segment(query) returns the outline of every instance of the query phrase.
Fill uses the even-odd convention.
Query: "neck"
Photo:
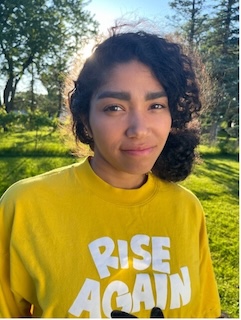
[[[94,172],[103,180],[112,186],[116,188],[125,189],[137,189],[141,187],[142,185],[146,183],[147,179],[147,175],[146,174],[134,175],[136,174],[131,174],[124,172],[118,172],[118,174],[115,173],[117,172],[111,172],[110,170],[106,171],[105,168],[99,167],[94,160],[94,158],[90,158],[90,164]]]

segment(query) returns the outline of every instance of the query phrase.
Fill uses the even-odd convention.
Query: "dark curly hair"
[[[192,121],[198,117],[201,106],[198,87],[190,58],[184,54],[180,45],[168,41],[156,35],[141,31],[115,34],[97,46],[91,57],[87,59],[76,81],[74,90],[69,93],[69,105],[73,120],[73,131],[77,141],[79,140],[85,144],[89,144],[93,151],[94,146],[94,142],[86,131],[83,119],[89,120],[90,103],[93,93],[102,85],[111,69],[118,64],[136,60],[148,66],[154,75],[166,91],[172,120],[172,127],[165,146],[152,169],[153,174],[162,179],[174,182],[184,180],[191,172],[194,161],[196,156],[195,149],[199,142],[199,130],[197,121]]]

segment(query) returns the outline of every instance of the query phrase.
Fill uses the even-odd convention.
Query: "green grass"
[[[192,175],[182,184],[194,192],[200,200],[205,210],[207,226],[209,237],[210,247],[220,295],[221,299],[222,309],[228,313],[231,318],[239,318],[239,186],[238,182],[239,176],[239,165],[236,156],[224,156],[215,154],[211,149],[210,152],[204,153],[202,157],[202,163],[196,166]]]
[[[12,184],[17,181],[21,179],[37,175],[38,174],[43,173],[47,171],[76,162],[76,159],[73,157],[58,157],[60,156],[50,157],[0,157],[0,195]]]
[[[227,312],[231,318],[239,318],[239,308],[238,304],[239,298],[239,221],[239,187],[238,183],[239,175],[239,167],[237,155],[223,155],[215,148],[210,148],[201,146],[200,151],[202,158],[202,162],[196,166],[192,175],[182,183],[185,186],[194,192],[200,200],[205,210],[211,252],[219,290],[221,301],[223,311]],[[27,177],[36,175],[58,167],[70,164],[78,160],[71,155],[71,150],[69,150],[57,133],[50,133],[46,131],[38,135],[36,144],[36,132],[0,134],[0,195],[13,183],[18,180]]]
[[[47,155],[56,156],[66,156],[70,154],[70,150],[66,146],[64,143],[64,139],[56,132],[51,132],[47,131],[38,132],[36,133],[35,131],[23,133],[0,133],[0,156],[49,156]]]
[[[32,176],[63,166],[76,162],[76,158],[72,155],[72,151],[65,145],[64,140],[57,132],[50,132],[46,130],[37,133],[33,131],[32,132],[18,133],[0,133],[0,195],[12,184],[20,179]]]

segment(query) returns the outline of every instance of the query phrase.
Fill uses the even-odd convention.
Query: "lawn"
[[[239,318],[239,202],[239,187],[238,183],[239,177],[239,165],[237,156],[225,155],[220,154],[217,150],[201,146],[200,151],[202,158],[201,163],[195,166],[193,174],[187,179],[182,184],[194,192],[200,200],[203,206],[205,211],[211,251],[221,299],[222,309],[232,318]],[[38,174],[52,169],[58,167],[70,164],[77,161],[75,157],[71,155],[71,151],[64,143],[57,133],[42,132],[36,136],[35,132],[23,134],[21,133],[9,134],[0,134],[0,170],[1,174],[0,185],[0,195],[6,190],[9,185],[20,179]]]
[[[210,153],[205,148],[202,159],[202,163],[196,166],[192,175],[182,184],[193,191],[199,198],[204,208],[205,212],[211,252],[219,290],[222,305],[222,309],[228,313],[230,317],[234,318],[239,317],[239,182],[239,165],[236,157],[227,156],[223,156],[219,154]]]

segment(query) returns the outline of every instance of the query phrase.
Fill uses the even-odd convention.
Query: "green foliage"
[[[26,112],[19,112],[13,111],[8,113],[2,108],[0,108],[0,132],[3,131],[14,131],[29,130],[33,130],[37,131],[41,128],[46,127],[53,131],[57,128],[58,124],[58,119],[55,117],[51,117],[46,113],[41,112],[38,110],[32,111],[28,109]]]
[[[13,123],[16,123],[16,113],[15,115],[12,111],[12,113],[7,113],[5,109],[1,108],[0,109],[0,128],[3,128],[5,130],[9,128]]]
[[[209,30],[205,35],[201,48],[202,55],[212,79],[217,82],[218,86],[216,94],[216,103],[213,109],[210,110],[209,117],[215,122],[220,125],[224,120],[227,124],[226,129],[228,136],[233,137],[238,137],[239,116],[238,95],[238,81],[239,77],[238,72],[239,46],[239,32],[238,28],[239,10],[239,0],[220,0],[213,9],[214,11],[212,17],[208,20]]]
[[[208,146],[209,150],[215,150],[215,154],[218,154],[222,156],[234,156],[238,157],[239,153],[239,140],[235,138],[230,138],[230,137],[225,130],[221,130],[223,131],[220,131],[218,137],[215,142],[216,143],[210,143],[210,138],[209,134],[202,134],[201,138],[201,142],[204,146]],[[211,144],[212,148],[209,148]]]
[[[49,127],[55,129],[56,129],[57,125],[57,119],[55,118],[50,118],[47,113],[42,113],[37,110],[35,112],[31,112],[31,111],[24,115],[26,121],[26,125],[29,130],[34,130],[38,131],[40,128],[45,127]]]
[[[83,10],[84,4],[82,0],[49,1],[47,0],[29,0],[15,1],[1,0],[0,5],[0,57],[1,61],[0,70],[1,78],[6,80],[4,91],[4,104],[8,113],[13,109],[13,103],[17,86],[22,76],[29,66],[34,64],[39,71],[49,63],[51,59],[62,57],[63,64],[79,49],[84,41],[96,33],[97,24],[92,17],[89,12]]]
[[[182,32],[187,40],[189,45],[192,47],[196,44],[201,40],[201,35],[203,31],[204,21],[206,20],[207,16],[203,14],[202,10],[205,2],[205,0],[173,0],[169,2],[169,6],[177,12],[178,16],[174,16],[174,19],[181,28],[181,32]],[[179,24],[182,20],[181,25]]]
[[[211,142],[216,140],[222,122],[226,122],[226,132],[228,137],[238,137],[239,127],[239,112],[238,83],[239,79],[238,70],[239,48],[239,27],[238,23],[239,17],[239,0],[220,0],[211,2],[209,9],[209,14],[205,11],[207,1],[203,0],[173,0],[168,3],[178,14],[179,29],[177,33],[182,36],[193,52],[198,51],[202,59],[202,69],[205,69],[210,79],[207,86],[203,81],[203,74],[197,69],[198,76],[201,81],[201,91],[203,103],[205,111],[202,115],[202,126],[207,134],[209,133]],[[193,54],[194,60],[197,58]]]
[[[220,138],[218,140],[217,147],[218,147],[221,153],[221,154],[226,155],[233,155],[238,154],[238,149],[237,140],[235,139],[230,139],[229,137],[225,138],[227,139],[223,138],[224,139]]]

